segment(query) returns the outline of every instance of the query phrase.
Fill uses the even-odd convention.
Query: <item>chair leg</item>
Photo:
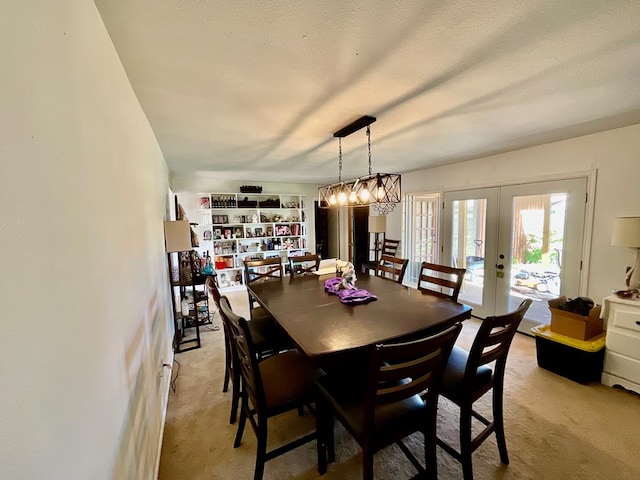
[[[425,428],[424,433],[426,476],[427,479],[433,480],[437,480],[437,459],[436,426],[435,417],[431,423]]]
[[[266,419],[258,419],[258,429],[256,433],[257,437],[257,447],[254,480],[262,480],[263,476],[266,459],[267,439],[267,423]]]
[[[473,480],[472,457],[472,452],[471,448],[472,444],[472,432],[471,428],[472,424],[472,405],[465,405],[460,408],[460,447],[461,461],[463,472],[463,476],[464,480]]]
[[[228,389],[230,378],[229,371],[230,370],[226,369],[224,379],[222,392],[225,393],[229,390]]]
[[[329,410],[326,419],[326,423],[325,425],[326,431],[328,463],[334,463],[336,459],[335,452],[334,422],[333,413]]]
[[[368,445],[364,445],[362,453],[363,461],[363,480],[373,480],[373,453]]]
[[[245,395],[243,395],[241,401],[242,402],[241,406],[240,417],[237,429],[236,437],[234,443],[234,448],[238,448],[240,446],[245,426],[247,418],[247,411],[248,406],[246,404],[247,400]]]
[[[240,379],[233,379],[232,386],[232,400],[231,405],[230,418],[229,423],[232,424],[236,422],[238,406],[240,398]]]
[[[509,464],[509,461],[506,443],[504,428],[503,405],[503,394],[502,389],[497,384],[493,390],[493,418],[497,443],[502,464]]]
[[[230,378],[230,373],[232,370],[232,360],[230,347],[225,331],[225,373],[223,385],[223,392],[227,392],[229,384]]]
[[[325,407],[323,401],[317,400],[315,406],[315,413],[317,441],[317,449],[318,471],[321,476],[327,472],[327,438],[325,425],[326,419],[326,415],[324,412]]]

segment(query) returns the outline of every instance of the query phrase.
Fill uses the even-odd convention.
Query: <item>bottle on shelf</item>
[[[189,303],[185,295],[182,299],[181,304],[181,313],[183,317],[187,317],[189,314]]]

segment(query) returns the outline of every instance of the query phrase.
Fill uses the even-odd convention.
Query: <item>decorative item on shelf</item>
[[[266,208],[279,208],[280,206],[280,202],[278,198],[270,198],[263,200],[259,201],[259,207]]]
[[[186,317],[189,316],[189,302],[185,295],[181,301],[181,312],[182,316]]]
[[[207,195],[207,197],[200,197],[200,208],[205,209],[209,209],[210,207],[210,199]]]
[[[229,223],[228,219],[228,215],[213,215],[212,218],[213,224],[225,224]]]
[[[242,200],[238,200],[237,203],[237,207],[240,208],[252,208],[257,207],[257,203],[259,203],[255,200],[249,200],[248,197],[244,197],[244,199]]]
[[[206,275],[210,275],[214,274],[214,270],[212,260],[208,253],[208,251],[205,258],[205,264],[202,270],[202,273]]]
[[[324,186],[319,188],[319,207],[324,208],[335,208],[345,206],[355,207],[360,206],[371,206],[381,215],[385,215],[393,211],[395,205],[401,202],[401,174],[372,173],[370,129],[370,124],[376,121],[376,117],[364,116],[332,134],[339,139],[339,175],[338,182],[333,184]],[[368,175],[346,181],[342,181],[342,146],[341,139],[359,130],[366,126],[369,169]]]
[[[262,186],[244,185],[240,187],[240,192],[243,193],[253,193],[260,194],[262,191]]]
[[[616,218],[614,223],[611,244],[615,246],[622,246],[636,249],[636,256],[635,265],[627,270],[626,284],[630,291],[640,291],[640,215],[633,217],[620,217]]]
[[[212,240],[212,231],[208,229],[203,232],[203,240],[208,241]]]

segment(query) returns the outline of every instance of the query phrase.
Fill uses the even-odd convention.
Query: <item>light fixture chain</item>
[[[342,152],[341,138],[339,138],[339,182],[342,182],[341,178],[342,174],[343,161]]]
[[[369,124],[368,126],[367,124],[366,131],[368,146],[368,166],[369,176],[373,175],[372,174],[372,166],[371,149],[370,128]]]

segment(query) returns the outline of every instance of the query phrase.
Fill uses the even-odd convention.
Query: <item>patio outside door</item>
[[[532,298],[534,302],[520,328],[521,332],[528,333],[533,325],[551,322],[547,301],[560,295],[571,297],[579,295],[582,260],[587,178],[555,181],[453,192],[444,194],[443,237],[443,262],[467,269],[459,300],[472,306],[474,315],[481,317],[502,314],[515,309],[524,298]]]

